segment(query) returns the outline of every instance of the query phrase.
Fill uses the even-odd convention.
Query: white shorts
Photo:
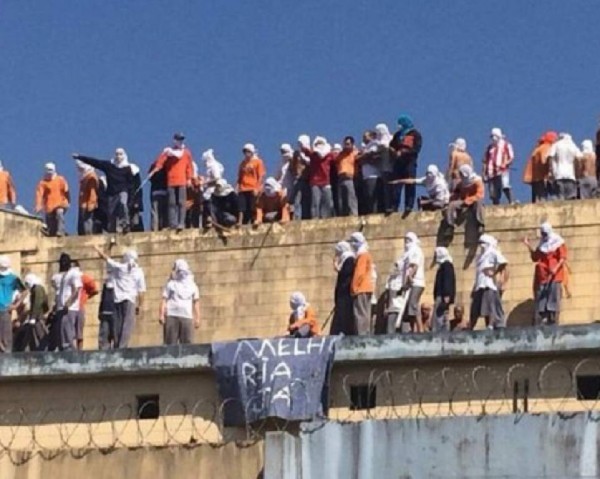
[[[503,189],[507,189],[511,188],[510,183],[510,172],[507,170],[502,173],[502,187]]]

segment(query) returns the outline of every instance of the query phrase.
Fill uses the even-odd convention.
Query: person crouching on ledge
[[[280,183],[274,177],[269,177],[265,182],[263,190],[258,197],[256,204],[256,215],[255,224],[280,222],[284,223],[289,222],[290,218],[289,208],[286,201],[286,198],[282,191]]]
[[[293,292],[290,298],[290,306],[292,312],[289,318],[289,324],[288,331],[290,336],[296,338],[308,338],[320,335],[320,328],[318,324],[314,310],[306,300],[305,296],[300,292]]]

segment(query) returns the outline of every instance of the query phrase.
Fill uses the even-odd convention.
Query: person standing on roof
[[[142,180],[139,167],[135,163],[130,163],[130,167],[133,177],[133,181],[130,187],[129,200],[129,214],[130,228],[132,232],[144,232],[143,212],[144,210],[143,201]]]
[[[98,206],[98,199],[99,181],[94,169],[90,166],[82,162],[77,162],[77,167],[79,174],[79,205],[78,228],[78,235],[89,235],[94,234],[94,221],[96,210]]]
[[[144,272],[138,264],[138,256],[136,250],[126,250],[121,261],[117,261],[109,257],[98,246],[93,247],[101,258],[105,260],[108,266],[109,274],[114,283],[114,310],[113,325],[114,331],[113,348],[127,348],[134,328],[136,315],[138,315],[143,306],[143,297],[146,290],[146,285]]]
[[[262,189],[264,179],[266,172],[263,160],[257,156],[255,145],[248,143],[243,146],[242,152],[244,156],[239,166],[237,186],[239,203],[239,224],[250,224],[255,220],[256,201],[258,196]]]
[[[468,165],[473,167],[473,162],[471,157],[467,150],[467,143],[465,139],[458,137],[454,142],[449,145],[450,151],[447,178],[449,183],[450,191],[454,190],[460,181],[460,177],[459,170],[462,165]]]
[[[550,175],[553,182],[553,198],[560,200],[572,200],[577,198],[577,190],[576,167],[577,161],[582,159],[583,155],[568,133],[561,133],[558,139],[551,147],[548,154],[550,161]]]
[[[64,236],[66,232],[65,229],[65,214],[70,202],[70,195],[68,183],[64,177],[57,174],[55,163],[46,163],[45,168],[45,175],[38,184],[36,191],[36,214],[44,210],[46,217],[46,222],[49,236]]]
[[[346,335],[352,335],[356,334],[353,318],[353,300],[351,292],[351,286],[353,277],[355,262],[355,254],[351,245],[345,241],[340,241],[335,245],[334,269],[337,273],[337,277],[334,296],[334,310],[330,334],[335,335],[343,334]]]
[[[375,290],[374,277],[374,265],[372,256],[369,250],[368,244],[363,234],[359,232],[355,232],[350,236],[348,240],[355,254],[355,263],[350,290],[353,300],[353,313],[355,325],[354,329],[358,335],[366,335],[370,334],[371,326],[371,299]]]
[[[591,199],[597,197],[598,189],[598,181],[596,177],[596,164],[597,160],[592,141],[588,139],[582,142],[582,157],[577,162],[577,176],[579,187],[579,195],[580,199]]]
[[[490,136],[491,142],[486,149],[483,160],[483,179],[488,184],[490,199],[494,205],[499,205],[503,191],[510,205],[513,203],[510,181],[509,169],[514,159],[514,153],[512,145],[507,141],[500,128],[492,128]]]
[[[398,119],[398,130],[394,135],[390,143],[390,148],[394,162],[394,179],[416,179],[418,157],[422,147],[422,134],[416,129],[412,120],[408,115],[401,115]],[[414,208],[416,197],[416,185],[412,184],[398,184],[396,188],[394,203],[396,208],[399,209],[400,201],[403,189],[404,189],[404,209],[405,213],[410,213]]]
[[[14,185],[13,179],[8,171],[4,169],[2,162],[0,160],[0,208],[12,205],[16,205],[16,189]]]
[[[166,147],[155,162],[155,167],[150,174],[151,177],[158,171],[165,169],[166,175],[168,196],[169,226],[172,230],[181,231],[185,228],[187,186],[191,184],[193,173],[193,160],[191,152],[184,143],[185,138],[184,133],[174,133],[172,146]]]
[[[12,320],[12,312],[18,308],[26,297],[26,287],[18,276],[12,271],[10,259],[6,256],[0,256],[0,353],[10,353],[12,350],[13,337]]]
[[[203,200],[202,207],[202,222],[204,228],[210,228],[212,219],[211,212],[211,199],[216,187],[217,182],[223,178],[224,172],[224,166],[215,158],[213,149],[210,149],[203,152],[202,157],[205,169],[204,180],[202,187],[202,196]]]
[[[156,170],[156,166],[159,158],[157,158],[151,165],[148,171],[149,176],[154,170],[155,172],[150,178],[151,187],[150,191],[151,205],[151,225],[152,231],[160,231],[168,227],[168,216],[169,212],[168,205],[168,200],[167,181],[165,169]]]
[[[91,166],[101,171],[106,175],[107,217],[107,231],[111,233],[118,232],[126,233],[130,231],[130,214],[129,212],[131,189],[134,180],[134,176],[128,158],[126,151],[122,148],[117,148],[113,159],[109,160],[102,160],[76,153],[72,155],[74,159]]]
[[[331,146],[324,137],[318,136],[313,139],[312,149],[302,144],[299,145],[303,154],[309,157],[308,170],[309,168],[308,179],[311,190],[311,215],[313,219],[333,217],[333,199],[330,178],[331,165],[333,160],[333,156],[331,152]]]
[[[548,162],[549,151],[552,145],[556,140],[558,135],[552,131],[548,131],[541,136],[536,147],[533,151],[526,165],[523,177],[523,182],[531,186],[531,199],[532,203],[547,201],[549,192],[549,160]]]
[[[59,273],[55,274],[52,279],[52,283],[55,290],[55,323],[53,327],[54,339],[55,344],[60,351],[77,349],[77,322],[79,315],[81,303],[81,291],[83,287],[82,274],[75,261],[74,262],[68,254],[62,253],[59,259]]]
[[[550,223],[546,222],[540,226],[540,241],[537,248],[533,247],[528,237],[524,238],[523,242],[528,249],[532,260],[535,264],[534,283],[535,305],[535,324],[540,325],[544,324],[553,325],[558,323],[562,292],[562,285],[564,281],[567,258],[567,250],[564,239],[554,231]]]

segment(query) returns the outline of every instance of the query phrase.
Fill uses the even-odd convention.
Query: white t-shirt
[[[56,293],[56,305],[59,310],[64,308],[64,306],[68,300],[77,289],[81,289],[83,287],[82,278],[82,274],[79,268],[71,268],[65,273],[58,273],[52,276],[52,283]],[[67,310],[71,311],[79,312],[80,306],[79,294],[77,298]]]
[[[403,282],[406,281],[407,276],[410,265],[417,265],[417,269],[412,282],[412,286],[421,287],[425,287],[424,255],[420,247],[414,247],[405,253],[402,259]]]
[[[133,266],[110,259],[107,262],[109,266],[111,276],[114,280],[115,303],[120,303],[127,300],[135,304],[138,294],[146,291],[145,277],[142,269],[138,266]]]
[[[582,157],[582,153],[572,140],[568,137],[560,140],[553,144],[550,149],[548,155],[551,159],[550,165],[553,176],[557,180],[576,180],[575,169],[575,160]]]
[[[174,280],[169,280],[163,290],[162,296],[166,301],[166,315],[170,316],[193,319],[193,305],[194,301],[199,300],[199,288],[195,283],[191,282],[184,283]]]
[[[497,292],[497,287],[493,277],[488,276],[484,272],[485,269],[494,268],[495,270],[502,265],[508,264],[508,261],[500,251],[496,250],[495,252],[486,254],[479,260],[477,261],[476,268],[475,285],[474,289],[476,290],[488,288]]]

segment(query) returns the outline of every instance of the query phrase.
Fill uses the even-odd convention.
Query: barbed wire
[[[555,360],[536,364],[535,359],[501,366],[443,366],[403,367],[400,362],[395,369],[375,368],[340,374],[334,370],[330,386],[329,409],[327,417],[315,418],[313,430],[330,421],[358,421],[368,419],[396,419],[514,414],[516,419],[528,413],[591,413],[600,410],[600,360],[588,358],[579,361]],[[298,422],[269,418],[236,428],[224,427],[225,410],[239,404],[233,399],[222,401],[209,398],[195,399],[179,400],[159,404],[151,400],[141,404],[127,403],[112,403],[83,404],[71,407],[53,407],[34,409],[26,406],[6,408],[0,413],[0,454],[7,454],[17,463],[29,460],[36,453],[48,459],[63,451],[70,451],[74,454],[84,454],[89,450],[111,451],[118,448],[179,446],[194,447],[206,444],[216,448],[234,441],[239,447],[251,446],[262,440],[267,431],[298,431]],[[246,412],[256,405],[249,402],[243,406]]]

